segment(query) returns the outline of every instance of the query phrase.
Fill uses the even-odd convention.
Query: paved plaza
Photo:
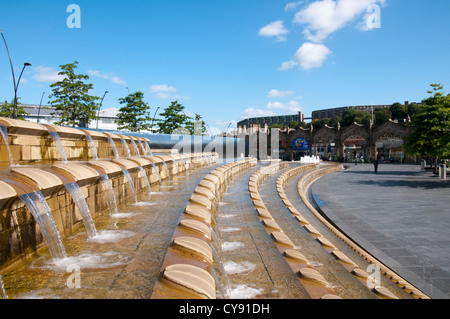
[[[343,231],[382,262],[432,298],[450,298],[450,180],[443,181],[431,173],[420,172],[420,166],[410,165],[383,164],[379,166],[379,172],[375,175],[373,165],[369,164],[358,165],[346,164],[346,170],[327,175],[317,181],[311,188],[312,195],[323,212]]]

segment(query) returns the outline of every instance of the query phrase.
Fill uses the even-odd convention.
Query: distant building
[[[265,117],[261,117],[249,118],[241,121],[237,123],[238,132],[245,132],[252,127],[254,130],[260,130],[258,129],[269,127],[275,124],[280,124],[287,127],[289,123],[293,121],[300,122],[304,122],[304,117],[302,112],[298,112],[297,114],[293,115],[271,116]]]
[[[326,109],[313,111],[312,114],[312,120],[319,119],[332,118],[338,115],[341,119],[342,118],[345,111],[349,109],[353,109],[361,111],[371,112],[373,107],[373,109],[380,108],[389,108],[392,106],[390,105],[365,105],[363,106],[350,106],[335,108]]]
[[[24,110],[28,115],[23,116],[27,121],[43,124],[53,124],[59,120],[59,116],[50,114],[55,112],[55,110],[53,107],[46,106],[42,106],[41,108],[37,105],[25,105],[21,105]],[[98,125],[98,129],[103,130],[117,130],[117,124],[114,122],[117,118],[117,114],[119,110],[116,108],[110,108],[108,109],[104,109],[99,112]],[[87,123],[86,128],[97,129],[97,120],[93,120],[88,124]],[[0,109],[4,105],[0,103]]]
[[[393,105],[362,105],[358,106],[350,106],[334,108],[319,110],[313,111],[312,114],[312,120],[319,119],[332,118],[336,116],[343,118],[344,112],[349,109],[353,109],[361,111],[370,112],[372,112],[372,108],[374,110],[378,108],[389,108]],[[407,106],[410,104],[407,100],[404,105]],[[420,104],[418,103],[410,103],[413,104]]]

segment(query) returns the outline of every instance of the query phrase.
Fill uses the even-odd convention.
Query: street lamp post
[[[153,134],[153,123],[155,119],[157,112],[160,108],[161,107],[157,107],[156,111],[155,112],[154,117],[152,119],[151,126],[151,130]]]
[[[31,66],[31,64],[26,62],[23,67],[16,85],[15,86],[14,106],[14,113],[13,118],[16,119],[17,119],[17,92],[19,87],[20,81],[24,71],[27,66]]]
[[[40,114],[42,103],[42,101],[45,93],[44,91],[41,97],[40,103],[38,111],[37,123],[41,122],[40,121]]]
[[[99,115],[102,105],[104,99],[107,93],[110,93],[107,91],[106,90],[101,100],[101,102],[98,110],[97,117],[97,122],[96,127],[98,130]]]
[[[17,120],[17,93],[21,78],[24,71],[27,66],[31,66],[31,64],[26,62],[24,65],[18,80],[16,84],[14,69],[13,65],[9,51],[6,40],[2,31],[0,30],[8,55],[8,56],[10,63],[14,85],[14,111],[13,118]]]

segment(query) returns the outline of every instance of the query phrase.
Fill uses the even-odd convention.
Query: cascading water
[[[144,171],[143,167],[139,166],[138,165],[139,171],[146,185],[148,192],[149,193],[151,193],[152,192],[150,183],[146,174],[145,169]]]
[[[145,149],[141,141],[139,139],[138,142],[142,151],[142,154],[145,155],[146,153]]]
[[[59,150],[60,156],[60,160],[65,163],[67,163],[68,162],[66,154],[60,138],[58,133],[49,131],[49,133],[56,144]]]
[[[157,174],[160,184],[160,185],[162,184],[162,180],[158,169],[154,163],[152,163],[152,166],[155,171]]]
[[[133,147],[135,151],[136,156],[140,156],[140,153],[134,140],[131,140]]]
[[[116,159],[120,158],[119,157],[119,156],[116,145],[115,144],[115,143],[111,137],[107,137],[107,138],[110,143],[114,153]]]
[[[165,168],[166,173],[168,178],[171,179],[171,177],[169,173],[168,167],[165,161],[163,161],[163,164]]]
[[[97,234],[96,228],[89,209],[87,205],[86,201],[80,189],[79,185],[75,182],[64,185],[66,190],[71,194],[72,198],[79,210],[83,220],[88,237],[89,238],[94,238]]]
[[[39,191],[34,193],[24,194],[19,196],[30,212],[33,216],[46,243],[53,259],[61,259],[66,258],[66,253],[63,245],[50,208],[41,192]]]
[[[180,158],[185,168],[186,173],[188,173],[188,169],[186,163],[182,157]]]
[[[129,157],[131,157],[131,153],[127,143],[126,142],[123,138],[121,140],[124,146],[124,147],[127,151],[128,158]]]
[[[7,127],[3,126],[0,126],[0,132],[1,134],[8,151],[9,158],[10,162],[10,165],[13,166],[14,164],[14,162],[12,154],[9,146],[8,139]]]
[[[97,150],[94,143],[92,138],[89,134],[85,134],[86,138],[87,141],[89,146],[93,153],[93,158],[94,160],[98,160],[98,157]]]
[[[124,175],[127,179],[133,194],[135,199],[135,202],[138,203],[138,201],[134,186],[133,187],[133,182],[131,177],[127,169],[123,168],[122,169]]]
[[[0,299],[8,299],[8,296],[6,292],[2,278],[1,274],[0,277]]]
[[[111,215],[113,215],[113,216],[118,214],[118,208],[116,199],[112,186],[111,182],[107,174],[101,176],[101,185],[102,189],[105,193],[105,199]]]
[[[230,295],[231,291],[231,284],[230,284],[228,276],[224,267],[225,263],[221,253],[220,255],[212,244],[210,245],[215,262],[213,265],[213,269],[218,278],[216,278],[220,283],[220,285],[217,285],[222,296],[221,297],[225,299],[226,297]],[[217,268],[218,272],[214,270]],[[223,275],[221,277],[219,273]]]
[[[153,154],[151,150],[150,143],[148,142],[146,143],[148,147],[148,151],[147,155],[153,156]]]

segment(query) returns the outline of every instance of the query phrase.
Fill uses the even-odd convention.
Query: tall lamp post
[[[17,93],[21,78],[26,67],[31,65],[30,63],[26,62],[24,65],[18,80],[17,83],[16,83],[14,70],[8,47],[3,32],[0,30],[8,55],[8,56],[10,63],[12,74],[14,85],[14,111],[13,118],[17,120]]]
[[[97,122],[96,127],[98,130],[99,115],[102,105],[104,99],[107,93],[108,93],[110,92],[106,91],[105,92],[101,100],[101,101],[97,115]]]
[[[44,91],[41,97],[40,103],[38,111],[37,123],[41,122],[40,121],[40,114],[42,103],[42,101],[45,93]]]
[[[157,112],[160,108],[161,107],[157,107],[156,111],[155,112],[154,117],[152,119],[151,126],[151,130],[153,134],[153,123],[155,119]]]

